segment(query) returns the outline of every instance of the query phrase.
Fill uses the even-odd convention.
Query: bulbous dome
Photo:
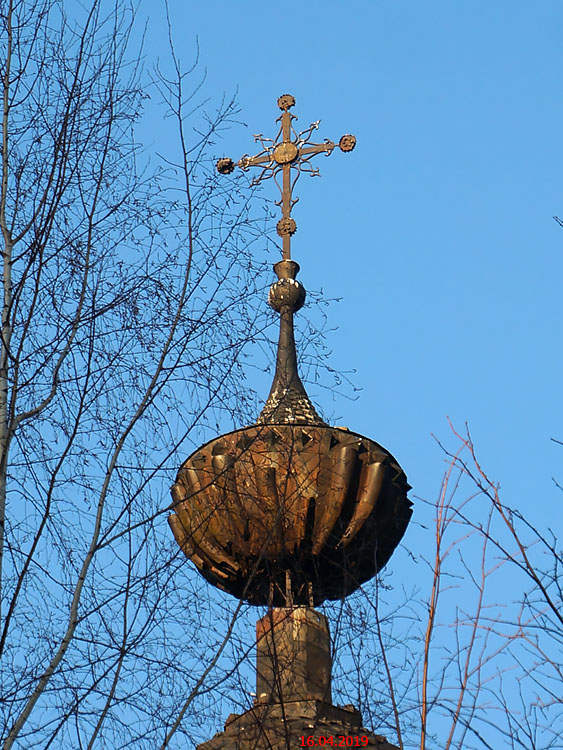
[[[280,315],[280,333],[275,374],[270,394],[255,425],[220,436],[204,445],[185,461],[172,488],[173,512],[169,521],[178,544],[209,582],[251,604],[277,606],[312,605],[348,595],[377,573],[387,562],[404,533],[412,512],[405,473],[391,454],[376,442],[343,428],[329,427],[318,415],[298,375],[292,315],[305,303],[305,289],[295,278],[300,266],[289,258],[274,265],[279,280],[271,286],[269,302]]]
[[[262,424],[229,433],[211,441],[190,456],[182,466],[172,490],[174,502],[170,525],[180,546],[209,582],[251,604],[281,606],[300,604],[316,605],[327,599],[339,599],[353,592],[385,565],[406,529],[411,513],[406,476],[393,456],[374,441],[344,429],[318,425]]]

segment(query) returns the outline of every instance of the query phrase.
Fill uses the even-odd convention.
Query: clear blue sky
[[[326,391],[310,389],[311,397],[339,424],[378,440],[400,460],[417,496],[436,498],[444,469],[443,456],[431,433],[453,446],[446,417],[460,429],[468,422],[480,457],[491,478],[501,482],[503,499],[544,530],[548,524],[562,537],[561,495],[551,477],[563,478],[563,449],[549,440],[563,437],[563,359],[562,334],[563,230],[552,217],[563,214],[563,163],[562,136],[563,4],[558,0],[531,3],[520,0],[372,0],[282,5],[251,0],[196,3],[170,0],[176,48],[186,68],[193,62],[198,38],[201,64],[208,71],[204,91],[214,102],[237,91],[246,128],[234,128],[217,147],[217,156],[254,153],[253,133],[275,136],[276,98],[284,92],[295,95],[300,127],[321,118],[318,140],[354,133],[359,140],[355,152],[317,159],[323,179],[301,178],[296,190],[301,199],[294,212],[299,228],[292,245],[304,285],[343,300],[330,308],[332,367],[355,371],[352,382],[362,390],[357,401],[332,400]],[[404,543],[416,553],[432,554],[429,509],[419,501]],[[147,55],[167,49],[161,4],[141,3],[140,13],[152,16]],[[407,555],[397,554],[390,563],[392,584],[416,580],[420,573]],[[272,181],[269,196],[278,199]],[[155,122],[155,144],[161,125]],[[503,590],[498,596],[520,596]]]
[[[192,62],[198,37],[202,65],[208,70],[204,93],[214,99],[237,91],[247,129],[229,132],[218,150],[235,158],[253,150],[253,133],[275,136],[276,98],[287,91],[295,95],[300,126],[321,118],[319,139],[354,132],[359,142],[351,156],[335,152],[330,159],[319,158],[323,179],[302,178],[298,184],[299,203],[294,214],[299,226],[292,253],[302,266],[301,279],[307,288],[322,288],[327,296],[344,298],[330,310],[332,365],[343,370],[355,368],[354,383],[363,389],[357,402],[328,403],[324,393],[313,395],[341,423],[382,443],[399,458],[417,495],[435,496],[444,466],[430,433],[448,438],[447,415],[461,428],[467,420],[486,468],[503,486],[506,500],[537,517],[561,518],[559,497],[550,477],[563,474],[561,450],[549,438],[563,438],[561,285],[563,281],[563,231],[551,217],[563,213],[563,177],[561,72],[563,68],[563,6],[559,1],[466,0],[330,2],[284,5],[254,1],[190,3],[170,0],[177,51],[186,66]],[[166,41],[158,33],[161,4],[141,4],[140,12],[151,15],[150,55]]]

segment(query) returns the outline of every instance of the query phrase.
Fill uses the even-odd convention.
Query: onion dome
[[[368,438],[340,427],[331,427],[322,420],[308,397],[298,373],[294,334],[294,314],[305,304],[305,290],[296,277],[300,266],[288,258],[273,266],[279,279],[270,287],[269,304],[280,314],[280,331],[275,375],[270,393],[256,424],[213,439],[194,452],[182,465],[172,489],[173,504],[169,522],[179,546],[209,582],[249,604],[275,606],[313,605],[347,596],[376,574],[385,565],[404,534],[412,512],[407,493],[410,488],[398,462],[385,448]]]

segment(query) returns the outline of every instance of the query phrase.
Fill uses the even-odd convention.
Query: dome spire
[[[395,458],[377,442],[344,428],[330,427],[322,421],[309,399],[298,373],[293,316],[305,303],[305,290],[296,277],[300,266],[290,258],[290,239],[296,227],[290,211],[297,200],[291,194],[301,171],[316,172],[308,161],[318,153],[332,154],[335,143],[312,144],[309,139],[318,122],[303,133],[295,134],[289,110],[296,102],[286,94],[277,101],[282,112],[280,130],[275,140],[257,136],[264,149],[254,157],[244,156],[238,163],[239,168],[260,167],[259,181],[282,174],[282,214],[277,231],[283,239],[283,258],[274,267],[278,279],[270,288],[269,303],[280,315],[280,331],[275,374],[270,393],[256,424],[220,436],[203,445],[183,463],[172,490],[173,504],[169,522],[180,546],[209,582],[252,604],[273,607],[308,607],[349,595],[385,565],[406,529],[411,513],[406,476]],[[237,166],[229,159],[220,159],[216,167],[227,175]],[[342,136],[339,147],[345,151],[353,150],[354,136]]]
[[[308,397],[298,373],[294,331],[294,314],[305,304],[305,288],[296,278],[300,266],[291,258],[291,238],[297,227],[290,213],[297,200],[292,191],[301,172],[319,173],[309,162],[317,153],[331,154],[336,145],[327,139],[322,145],[310,142],[318,121],[299,134],[293,129],[295,98],[286,94],[278,98],[280,128],[275,140],[256,136],[263,150],[255,156],[243,156],[236,165],[231,159],[219,159],[216,169],[226,175],[236,169],[261,168],[254,184],[272,176],[281,191],[281,216],[276,228],[283,241],[282,258],[274,267],[277,279],[270,289],[268,302],[281,316],[275,376],[268,398],[256,424],[217,437],[199,448],[182,464],[172,489],[173,502],[169,522],[178,544],[210,583],[252,605],[268,607],[268,613],[257,622],[256,701],[248,711],[228,718],[223,732],[199,746],[199,750],[224,750],[241,747],[280,748],[314,733],[325,738],[340,735],[360,737],[364,746],[398,750],[364,728],[360,713],[352,706],[333,706],[331,696],[331,651],[327,619],[313,608],[327,600],[341,599],[357,590],[386,564],[404,533],[411,515],[407,478],[395,458],[377,442],[344,428],[330,427],[322,421]],[[343,151],[353,150],[355,136],[345,135],[338,144]]]

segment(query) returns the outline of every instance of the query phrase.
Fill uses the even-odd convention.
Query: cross
[[[290,247],[291,237],[295,232],[297,227],[295,220],[291,216],[291,212],[298,199],[293,197],[293,189],[302,171],[309,172],[313,177],[320,174],[318,169],[309,163],[316,154],[325,153],[328,157],[336,147],[335,143],[327,139],[322,143],[312,143],[311,138],[313,133],[319,126],[319,121],[314,122],[304,131],[297,133],[292,123],[297,117],[288,111],[295,105],[295,98],[288,93],[278,97],[277,104],[283,114],[275,121],[281,124],[275,139],[266,138],[261,134],[255,135],[254,140],[261,143],[262,149],[259,153],[253,156],[244,155],[236,164],[229,158],[219,159],[216,166],[220,174],[231,174],[237,166],[245,171],[252,167],[261,167],[261,172],[253,179],[251,184],[255,185],[272,176],[281,193],[281,200],[275,203],[282,207],[282,217],[277,224],[277,232],[283,241],[283,259],[291,259]],[[346,134],[341,137],[338,145],[342,152],[351,152],[357,143],[354,135]],[[277,179],[282,172],[282,185]],[[295,170],[294,177],[290,171]]]

